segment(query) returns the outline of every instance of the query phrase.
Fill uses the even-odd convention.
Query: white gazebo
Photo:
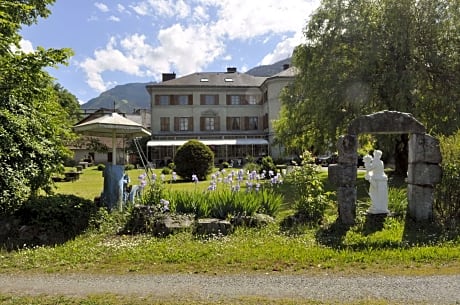
[[[109,209],[113,208],[117,204],[120,209],[122,209],[123,197],[123,181],[124,169],[122,165],[117,165],[116,162],[117,158],[116,153],[116,137],[131,138],[149,135],[152,134],[140,124],[126,118],[116,112],[83,122],[73,126],[73,130],[77,133],[90,136],[109,137],[112,139],[112,164],[107,165],[104,171],[104,183],[103,198],[101,198],[107,205]]]

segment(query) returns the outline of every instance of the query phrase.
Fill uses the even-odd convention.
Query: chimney
[[[174,73],[163,73],[162,76],[162,82],[163,82],[175,79],[176,78],[176,74]]]
[[[237,68],[235,67],[227,67],[227,73],[236,73],[237,72]]]
[[[290,66],[289,64],[283,64],[283,70],[287,70]]]

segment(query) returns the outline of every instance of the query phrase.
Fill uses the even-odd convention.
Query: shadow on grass
[[[449,241],[453,241],[458,239],[460,232],[460,227],[452,228],[448,229],[442,226],[436,221],[419,221],[417,222],[411,218],[407,216],[405,220],[404,232],[402,237],[403,241],[412,246],[425,245],[433,245]]]
[[[325,246],[335,249],[342,249],[344,246],[344,239],[347,233],[352,226],[341,223],[338,218],[335,222],[330,225],[323,227],[319,228],[316,232],[315,237],[318,243]]]
[[[28,248],[38,246],[51,246],[65,243],[67,241],[73,239],[88,229],[91,220],[100,208],[92,201],[72,195],[55,195],[53,196],[42,196],[32,199],[27,200],[12,215],[0,215],[0,248],[10,251],[24,248]]]

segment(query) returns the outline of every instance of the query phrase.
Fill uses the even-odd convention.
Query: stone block
[[[212,218],[207,218],[203,219],[200,219],[196,222],[194,234],[198,235],[226,235],[230,234],[233,230],[233,225],[229,221]]]
[[[432,220],[433,214],[434,189],[433,187],[408,184],[408,210],[409,216],[416,221],[425,221]]]
[[[440,182],[442,177],[442,171],[440,166],[436,164],[420,163],[408,163],[408,183],[416,185],[423,185],[432,186]]]
[[[344,187],[349,186],[347,187],[352,187],[356,184],[357,174],[357,169],[356,165],[331,164],[328,168],[328,178],[331,183],[336,186]]]
[[[351,122],[348,128],[348,134],[353,135],[357,135],[361,133],[386,134],[389,133],[397,134],[410,133],[425,133],[425,127],[419,122],[409,113],[384,110],[386,111],[377,112],[372,114],[359,117]]]
[[[408,163],[420,163],[418,162],[426,163],[431,163],[436,164],[441,163],[442,159],[441,153],[440,151],[439,140],[429,135],[425,134],[411,134],[409,141],[409,148]]]
[[[351,135],[344,135],[339,137],[337,144],[338,154],[338,161],[339,163],[350,164],[356,164],[357,162],[358,154],[357,156],[358,142],[357,136]]]
[[[355,223],[356,211],[356,207],[357,191],[355,187],[340,187],[337,189],[338,209],[339,219],[342,224],[348,225],[352,225]]]

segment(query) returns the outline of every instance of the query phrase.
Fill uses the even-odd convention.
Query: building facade
[[[147,152],[149,160],[157,166],[163,166],[174,159],[176,150],[183,144],[191,139],[197,139],[211,148],[215,155],[215,162],[220,163],[224,161],[239,165],[248,157],[255,159],[269,155],[275,159],[283,156],[282,148],[273,144],[274,131],[272,121],[278,118],[280,107],[279,97],[282,89],[294,80],[294,68],[285,67],[285,71],[270,77],[259,77],[239,72],[234,68],[228,68],[226,72],[217,72],[195,73],[177,79],[173,73],[163,74],[163,82],[146,86],[151,98],[151,126],[152,138],[147,144]]]

